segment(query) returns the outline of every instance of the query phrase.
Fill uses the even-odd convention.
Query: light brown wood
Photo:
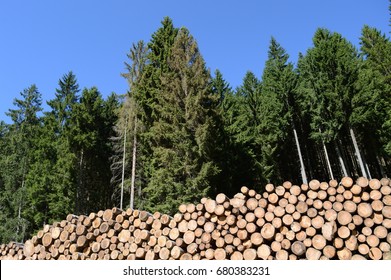
[[[326,245],[323,249],[322,251],[323,255],[330,259],[334,258],[336,254],[336,248],[330,245]]]
[[[217,260],[222,260],[226,259],[226,254],[225,250],[221,248],[217,248],[214,252],[214,258]]]
[[[385,206],[384,206],[382,210],[382,214],[384,217],[385,218],[391,219],[391,206],[387,206],[389,205]]]
[[[375,247],[374,248],[370,248],[368,256],[373,260],[379,260],[381,259],[383,254],[382,253],[380,249]]]
[[[257,256],[258,258],[263,260],[267,260],[270,255],[271,255],[271,251],[270,247],[266,244],[262,244],[262,245],[258,247],[257,252]]]
[[[359,215],[364,218],[367,218],[371,216],[373,212],[373,210],[370,204],[369,203],[361,202],[357,207],[357,211],[358,215]]]
[[[318,250],[322,250],[326,245],[326,238],[323,236],[319,234],[318,234],[312,237],[312,245],[314,248]]]
[[[306,250],[306,246],[300,241],[295,241],[291,246],[291,250],[295,255],[300,257],[301,256],[305,254]]]
[[[322,254],[322,252],[311,247],[306,250],[306,258],[309,260],[319,260]]]
[[[352,257],[352,253],[348,248],[344,248],[342,249],[337,251],[337,253],[338,259],[343,260],[350,260]]]

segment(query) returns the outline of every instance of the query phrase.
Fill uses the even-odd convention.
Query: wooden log
[[[273,252],[277,252],[281,250],[282,246],[281,248],[281,243],[277,241],[273,241],[270,246],[270,247]]]
[[[370,198],[370,197],[369,193],[364,191],[364,192],[361,193],[361,197],[360,197],[363,202],[364,200],[364,202],[369,200]]]
[[[243,260],[244,258],[242,253],[238,251],[234,251],[230,256],[230,260]]]
[[[356,254],[352,256],[351,260],[366,260],[366,258],[365,257],[361,255]]]
[[[246,260],[255,260],[257,256],[257,251],[255,249],[251,248],[244,250],[243,255],[243,259]]]
[[[300,256],[304,255],[304,254],[306,251],[306,246],[302,243],[304,242],[299,241],[295,241],[291,246],[291,250],[295,255],[300,257]]]
[[[311,180],[309,183],[309,187],[311,190],[315,190],[314,191],[319,189],[320,187],[320,182],[317,180]]]
[[[253,198],[249,198],[246,202],[245,204],[248,210],[253,211],[258,207],[258,203],[259,203],[257,199]]]
[[[211,222],[207,222],[203,225],[205,226],[203,227],[205,232],[208,233],[210,233],[214,231],[215,229],[215,224]]]
[[[283,249],[277,252],[276,253],[276,260],[288,260],[289,258],[289,253],[285,250]]]
[[[342,249],[337,251],[337,253],[338,259],[343,260],[350,260],[352,257],[352,252],[347,248],[342,248]]]
[[[335,232],[336,234],[337,228],[336,224],[333,220],[332,222],[326,222],[322,227],[322,234],[325,239],[329,241],[333,240],[334,236]]]
[[[102,221],[101,218],[97,217],[92,221],[92,226],[94,229],[98,229],[100,226]]]
[[[385,253],[386,252],[390,252],[391,250],[391,244],[387,242],[381,242],[379,245],[379,249],[383,252]]]
[[[353,179],[349,177],[343,177],[341,180],[341,184],[346,188],[348,188],[352,187],[353,183]]]
[[[295,233],[299,232],[302,228],[299,222],[294,222],[290,225],[290,229],[291,229],[293,233]]]
[[[273,205],[277,203],[279,198],[278,199],[278,195],[275,193],[271,193],[270,195],[269,193],[268,199],[267,197],[269,203],[273,204]]]
[[[379,248],[376,247],[370,248],[368,256],[373,260],[380,260],[382,258],[383,254]]]
[[[340,225],[346,225],[352,222],[352,216],[350,212],[346,211],[343,210],[343,211],[338,212],[337,216],[337,220]]]
[[[346,226],[342,226],[338,228],[337,233],[340,238],[345,239],[349,237],[351,233],[348,227]]]
[[[300,213],[302,214],[306,213],[308,209],[308,205],[303,201],[299,201],[296,206],[296,210]]]
[[[215,200],[209,199],[205,202],[204,206],[205,208],[205,210],[209,213],[214,213],[215,209],[217,204]]]
[[[275,229],[273,225],[269,223],[267,223],[262,227],[261,232],[261,234],[263,238],[267,240],[271,240],[274,237],[275,233]]]
[[[321,216],[317,216],[312,219],[311,218],[311,223],[312,227],[314,227],[316,229],[321,229],[325,222],[323,217]]]
[[[281,248],[285,250],[289,250],[291,248],[291,244],[292,244],[291,240],[290,240],[286,238],[284,238],[284,239],[280,241],[281,244]]]
[[[362,255],[364,256],[368,254],[370,250],[369,246],[366,244],[359,244],[358,247],[358,252]]]
[[[374,230],[374,235],[378,237],[379,239],[383,239],[387,237],[388,232],[387,228],[381,225],[377,226],[376,226]]]
[[[275,189],[275,194],[277,194],[277,196],[282,197],[284,196],[286,190],[285,189],[283,186],[277,186]]]
[[[54,227],[51,229],[51,233],[52,239],[58,239],[61,233],[62,229],[58,227]]]
[[[384,217],[385,218],[391,219],[391,206],[387,206],[389,205],[385,206],[384,206],[382,210],[382,214]]]
[[[386,195],[382,198],[382,202],[385,204],[383,205],[391,206],[391,195]]]
[[[319,250],[323,250],[323,249],[326,245],[326,238],[323,236],[319,234],[316,234],[316,235],[312,237],[312,245],[315,249]]]
[[[330,245],[326,245],[323,249],[322,251],[323,255],[327,257],[329,259],[331,259],[335,257],[336,255],[336,248]]]
[[[104,222],[105,220],[106,222],[112,220],[113,218],[113,213],[112,209],[108,209],[106,210],[105,210],[102,217]]]
[[[53,240],[51,234],[52,233],[47,232],[43,235],[42,240],[42,244],[44,247],[48,247],[52,244]]]
[[[336,249],[340,249],[344,247],[344,240],[342,238],[338,237],[336,237],[335,239],[334,237],[333,244]]]
[[[195,236],[194,231],[188,231],[184,233],[183,237],[184,243],[188,245],[194,242],[195,238]]]
[[[380,190],[380,192],[384,195],[382,196],[390,195],[391,193],[391,186],[387,185],[388,186],[382,186]]]
[[[322,254],[323,253],[318,250],[311,247],[306,250],[306,259],[311,260],[319,260]]]
[[[119,241],[124,243],[129,241],[129,239],[131,235],[130,231],[128,230],[122,230],[118,235],[118,237]]]
[[[271,250],[268,244],[263,244],[257,248],[257,256],[258,258],[263,260],[267,260],[271,254]]]
[[[362,192],[362,188],[364,187],[359,186],[361,185],[355,184],[355,186],[354,184],[350,190],[351,191],[353,195],[357,196],[361,194]]]
[[[358,248],[358,241],[356,236],[352,235],[350,236],[349,237],[349,238],[345,240],[345,247],[351,251],[352,251],[352,252],[357,250]]]
[[[24,256],[29,257],[31,257],[34,253],[34,248],[35,248],[34,244],[31,240],[27,240],[24,245],[23,250],[23,252]],[[4,249],[6,248],[0,248],[3,253],[4,251]]]
[[[358,215],[359,215],[364,218],[367,218],[371,216],[373,212],[373,210],[370,204],[369,203],[361,202],[357,207],[357,211]]]
[[[382,211],[382,210],[384,206],[383,202],[380,200],[375,200],[371,202],[371,205],[373,210],[378,212]]]
[[[217,193],[216,199],[215,199],[218,204],[222,204],[227,201],[229,201],[229,199],[225,194],[221,193],[219,193],[218,195]]]
[[[372,190],[376,190],[380,189],[381,185],[382,186],[379,180],[377,179],[371,179],[369,182],[369,186]]]
[[[311,226],[312,220],[307,216],[302,216],[300,220],[300,226],[305,229]]]
[[[221,248],[216,248],[218,249],[214,250],[214,259],[219,260],[225,260],[226,258],[226,252],[225,250]]]
[[[380,242],[379,238],[375,235],[369,235],[368,237],[367,235],[366,242],[369,246],[373,248],[373,247],[377,247],[378,246]]]

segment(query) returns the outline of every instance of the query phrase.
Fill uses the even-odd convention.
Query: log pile
[[[68,215],[65,220],[46,226],[30,239],[23,244],[12,243],[0,246],[0,259],[77,260],[125,260],[143,259],[148,260],[198,260],[203,259],[230,260],[293,260],[300,259],[319,260],[334,259],[349,260],[368,259],[377,260],[390,258],[391,230],[391,185],[389,179],[373,179],[359,178],[355,183],[350,177],[344,177],[339,184],[335,179],[327,183],[313,180],[307,185],[300,186],[285,182],[281,186],[266,185],[263,194],[244,186],[232,199],[223,194],[218,194],[215,199],[204,198],[197,204],[182,204],[173,217],[157,212],[153,214],[144,211],[128,209],[124,211],[116,208],[80,216]]]

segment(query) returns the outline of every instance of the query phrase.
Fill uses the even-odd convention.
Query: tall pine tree
[[[211,90],[209,73],[206,69],[204,61],[200,53],[196,42],[187,29],[182,28],[178,33],[168,58],[168,71],[162,73],[161,80],[162,88],[155,106],[159,118],[155,119],[150,131],[152,137],[151,176],[147,186],[144,190],[144,194],[147,201],[146,208],[169,212],[175,211],[180,203],[196,201],[207,194],[211,186],[209,180],[218,173],[217,165],[212,161],[213,141],[213,130],[215,119],[217,99]]]

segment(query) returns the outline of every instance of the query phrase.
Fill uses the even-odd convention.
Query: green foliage
[[[283,180],[279,165],[285,142],[288,141],[288,130],[290,130],[291,113],[289,104],[293,90],[295,86],[295,81],[296,77],[293,71],[293,65],[287,62],[289,57],[281,46],[272,38],[270,44],[268,55],[262,78],[262,91],[260,96],[261,100],[258,114],[260,119],[257,129],[259,136],[259,142],[261,150],[261,155],[262,177],[267,182],[273,182]]]
[[[363,59],[361,63],[359,78],[357,85],[359,92],[352,101],[354,107],[351,119],[352,124],[359,127],[361,130],[366,132],[373,137],[373,141],[380,145],[381,149],[386,152],[390,157],[391,153],[391,94],[391,43],[388,38],[377,29],[364,26],[360,42]]]
[[[314,47],[309,49],[305,56],[301,56],[298,63],[299,79],[299,86],[297,91],[300,109],[305,114],[309,116],[310,120],[311,131],[310,136],[314,139],[318,141],[322,140],[328,143],[336,139],[343,125],[347,123],[352,110],[350,102],[355,93],[355,85],[358,74],[358,55],[354,47],[338,33],[333,33],[325,29],[318,29],[315,34],[313,40]]]
[[[261,106],[261,83],[252,72],[247,72],[243,80],[243,84],[237,89],[235,94],[231,94],[227,95],[223,103],[224,110],[223,114],[226,134],[231,138],[231,148],[229,153],[232,153],[233,161],[233,166],[240,167],[237,171],[239,181],[240,180],[250,187],[258,187],[261,180],[261,168],[260,163],[261,161],[260,144],[257,140],[259,136],[258,130],[260,121],[259,111]],[[240,181],[235,185],[238,188],[240,188]]]
[[[145,207],[149,209],[172,212],[176,209],[179,203],[194,201],[207,194],[210,188],[210,179],[219,172],[210,155],[213,150],[213,136],[212,132],[215,121],[217,98],[212,92],[210,86],[210,77],[194,39],[186,29],[182,28],[178,33],[168,59],[168,71],[162,73],[161,82],[162,88],[155,107],[159,118],[155,119],[150,130],[152,147],[150,175],[147,186],[144,190],[144,195],[147,200]]]
[[[0,233],[0,241],[5,242],[12,240],[21,241],[27,236],[29,224],[28,217],[24,213],[29,204],[26,198],[26,177],[31,167],[33,155],[36,148],[35,140],[38,136],[37,132],[40,125],[40,121],[38,115],[41,110],[41,95],[35,85],[33,85],[21,92],[21,99],[15,99],[14,102],[15,109],[10,109],[7,115],[11,117],[13,124],[9,125],[2,124],[2,148],[0,158],[1,180],[1,187],[2,213],[0,217],[1,228]]]

